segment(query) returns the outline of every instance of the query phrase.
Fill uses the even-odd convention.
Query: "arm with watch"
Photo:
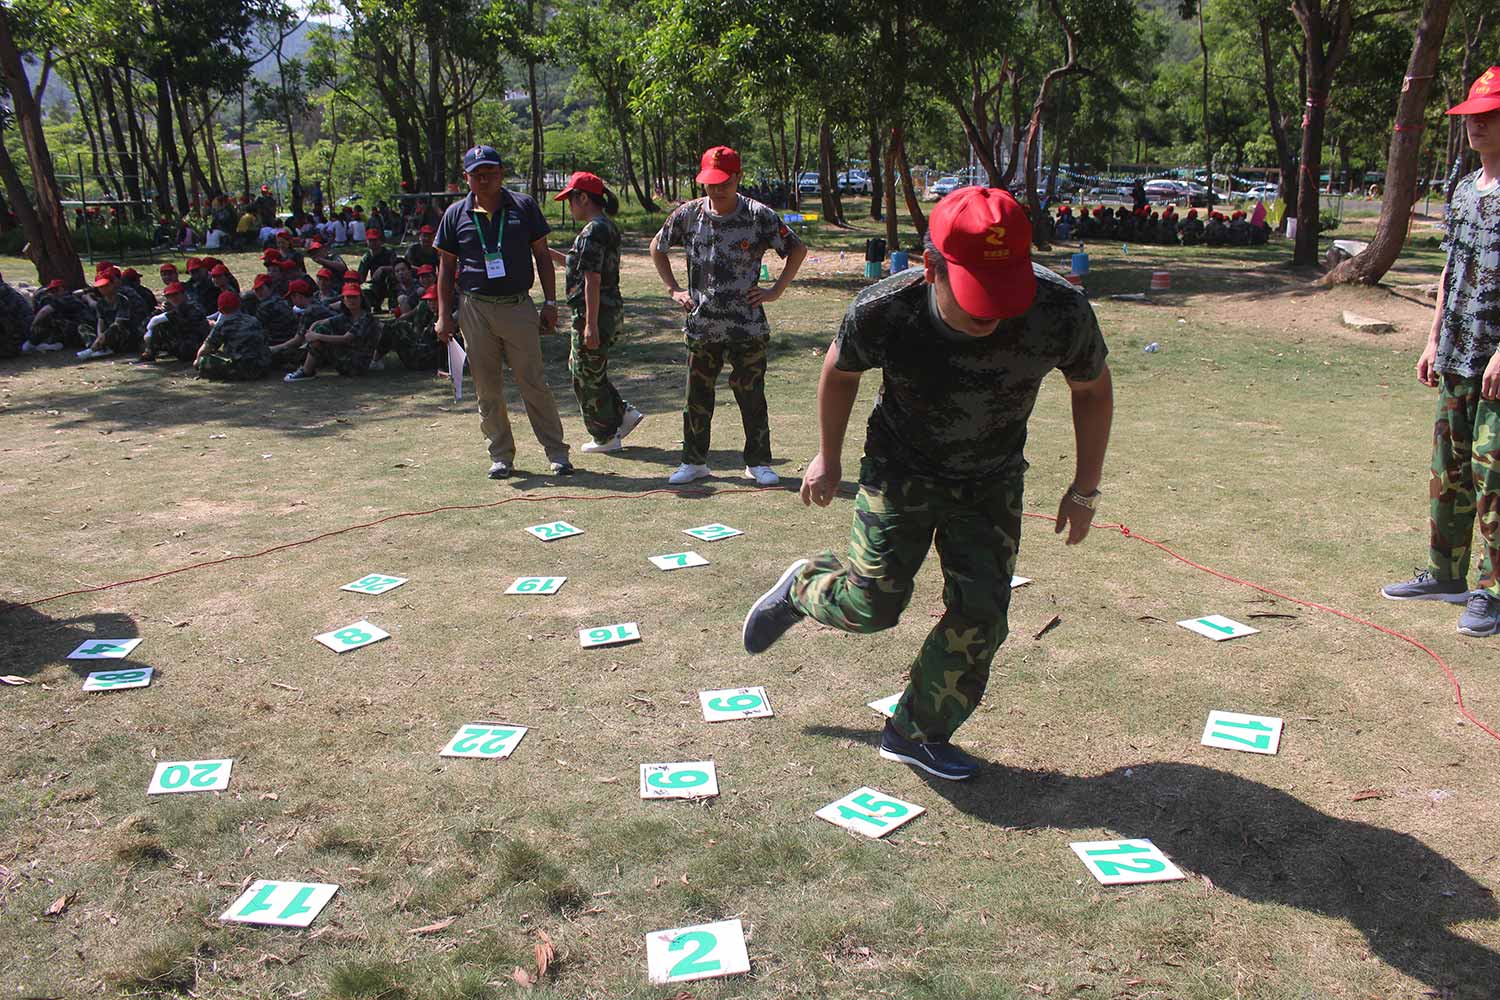
[[[544,295],[544,302],[540,311],[541,329],[543,333],[552,333],[556,331],[558,320],[558,302],[556,298],[556,274],[551,251],[547,244],[545,236],[530,243],[537,276]]]
[[[1113,395],[1110,371],[1107,366],[1097,378],[1081,382],[1069,381],[1076,449],[1075,476],[1060,502],[1054,533],[1067,532],[1066,544],[1071,545],[1081,543],[1089,532],[1098,501],[1102,495],[1100,485],[1113,415]]]

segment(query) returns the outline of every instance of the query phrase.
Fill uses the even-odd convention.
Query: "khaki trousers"
[[[569,455],[556,402],[545,380],[540,342],[538,312],[529,298],[514,305],[480,301],[466,294],[461,301],[458,318],[478,396],[482,432],[487,439],[491,461],[513,464],[516,450],[505,399],[504,364],[508,364],[517,383],[534,433],[550,462],[568,462]]]

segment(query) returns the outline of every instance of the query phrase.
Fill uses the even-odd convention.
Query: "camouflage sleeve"
[[[599,223],[593,222],[583,229],[575,240],[572,253],[577,255],[579,270],[583,272],[602,273],[606,255],[606,238]]]
[[[840,371],[857,373],[884,366],[885,356],[884,331],[873,327],[867,316],[863,317],[856,310],[855,304],[851,304],[842,321],[835,339],[838,356],[834,366]]]
[[[672,246],[683,245],[685,240],[683,221],[686,206],[681,206],[670,214],[664,222],[662,227],[653,241],[653,247],[657,250],[664,253]]]
[[[1071,382],[1089,382],[1099,377],[1104,372],[1108,349],[1091,306],[1081,294],[1077,296],[1076,315],[1071,318],[1069,325],[1074,335],[1069,351],[1058,367]]]
[[[802,245],[802,241],[781,219],[774,209],[764,208],[756,216],[762,239],[766,245],[777,253],[780,258],[785,259],[792,250]]]
[[[1451,254],[1455,241],[1456,220],[1454,206],[1459,190],[1455,187],[1455,198],[1449,200],[1444,209],[1443,232],[1440,248],[1445,254]],[[1461,186],[1464,181],[1459,181]]]

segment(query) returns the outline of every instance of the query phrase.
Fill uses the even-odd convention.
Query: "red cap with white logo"
[[[933,209],[928,226],[933,242],[947,263],[948,280],[960,308],[978,319],[1007,319],[1021,315],[1029,309],[1035,299],[1037,283],[1030,258],[1032,226],[1024,210],[1008,192],[995,188],[963,187],[945,198]]]
[[[729,146],[717,146],[704,151],[700,161],[700,170],[696,177],[697,182],[701,184],[719,184],[728,181],[731,175],[742,171],[740,155]]]
[[[1448,109],[1447,115],[1466,115],[1481,114],[1500,109],[1500,66],[1492,66],[1474,82],[1469,91],[1466,100]]]

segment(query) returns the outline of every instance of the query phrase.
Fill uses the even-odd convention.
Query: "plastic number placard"
[[[553,577],[519,577],[503,592],[508,595],[543,596],[552,596],[560,590],[568,578],[561,576]]]
[[[335,884],[290,882],[260,880],[252,884],[220,917],[220,921],[303,928],[309,926],[338,890],[339,886]]]
[[[904,692],[898,693],[867,703],[867,707],[888,718],[893,717],[897,706]]]
[[[684,533],[701,541],[710,542],[741,535],[743,532],[723,524],[714,523],[684,530]]]
[[[1259,633],[1258,629],[1240,623],[1221,615],[1211,615],[1200,618],[1184,620],[1175,623],[1179,626],[1216,641],[1222,641]]]
[[[614,645],[640,641],[642,637],[637,623],[630,622],[615,625],[592,627],[579,630],[580,647],[585,648]]]
[[[554,522],[527,527],[525,530],[536,538],[545,542],[551,541],[583,534],[583,530],[564,521]]]
[[[388,638],[390,634],[366,621],[362,620],[351,625],[315,636],[315,641],[338,653],[354,650]]]
[[[92,672],[87,675],[81,689],[86,692],[107,691],[150,686],[155,668],[137,668],[135,669]]]
[[[683,798],[690,799],[714,797],[719,794],[715,765],[710,761],[646,764],[640,764],[640,797],[644,799],[669,798]]]
[[[82,643],[68,655],[67,659],[119,659],[127,657],[143,640],[142,638],[118,638],[116,639],[95,639]]]
[[[836,825],[871,838],[881,838],[926,811],[923,807],[897,799],[866,786],[818,810],[816,816]]]
[[[696,552],[688,551],[689,552],[676,553],[649,557],[650,561],[661,570],[668,571],[677,569],[709,565],[709,561]]]
[[[230,781],[233,759],[216,759],[195,761],[159,762],[148,787],[148,795],[196,792],[219,791],[227,789]]]
[[[1092,842],[1077,842],[1069,845],[1099,883],[1106,885],[1178,880],[1186,877],[1149,839]]]
[[[653,984],[661,984],[741,974],[749,971],[749,962],[741,921],[737,919],[656,932],[646,935],[648,977]]]
[[[341,587],[340,590],[370,595],[378,595],[394,589],[408,582],[406,578],[402,578],[380,574],[372,573]]]
[[[745,687],[741,688],[706,691],[699,691],[699,697],[704,719],[710,722],[724,721],[749,718],[769,717],[773,715],[764,687]]]
[[[1284,720],[1277,717],[1265,717],[1217,710],[1213,710],[1209,714],[1200,742],[1205,746],[1260,754],[1273,755],[1277,753]]]
[[[455,734],[440,752],[440,756],[491,759],[502,759],[511,755],[528,731],[527,727],[491,722],[478,722],[465,725]]]

